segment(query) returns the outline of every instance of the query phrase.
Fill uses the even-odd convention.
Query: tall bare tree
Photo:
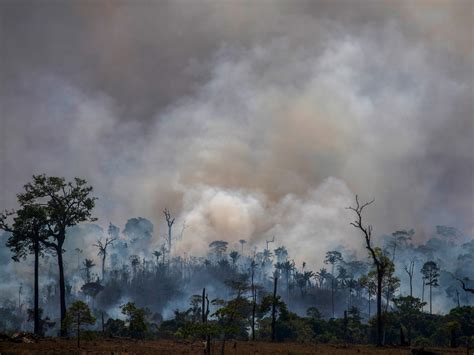
[[[382,307],[382,298],[383,278],[390,261],[382,252],[381,248],[373,246],[372,235],[372,225],[364,224],[362,218],[363,212],[366,207],[372,204],[375,200],[360,204],[357,194],[355,197],[356,206],[347,207],[348,209],[353,211],[356,215],[355,221],[350,223],[353,226],[361,231],[368,251],[376,270],[377,284],[376,292],[377,312],[377,331],[376,342],[377,346],[382,346],[383,330]]]
[[[102,272],[102,280],[104,280],[105,276],[105,265],[107,253],[107,248],[112,245],[113,245],[113,242],[118,238],[112,238],[106,237],[105,241],[100,240],[95,244],[92,245],[95,246],[99,249],[98,256],[101,256],[102,260],[101,270]]]
[[[171,216],[171,214],[170,212],[166,207],[163,211],[168,228],[168,250],[171,255],[172,241],[172,227],[175,221],[175,218]]]
[[[275,241],[275,236],[273,236],[271,240],[266,240],[266,250],[269,250],[269,245],[270,243],[274,243]]]
[[[410,296],[413,297],[413,281],[414,271],[415,261],[413,258],[408,265],[404,265],[404,269],[407,274],[409,278]]]

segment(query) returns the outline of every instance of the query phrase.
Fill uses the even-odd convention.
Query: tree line
[[[101,333],[113,336],[195,338],[205,339],[207,344],[213,339],[221,339],[223,349],[227,339],[298,340],[298,334],[308,334],[303,338],[329,342],[333,341],[384,344],[394,342],[396,332],[400,344],[409,344],[414,339],[431,339],[437,328],[431,326],[448,320],[448,331],[450,345],[457,345],[459,338],[473,336],[472,306],[461,306],[459,289],[455,288],[458,306],[445,316],[433,314],[432,300],[433,292],[440,284],[441,269],[436,260],[425,260],[416,271],[415,264],[420,264],[413,258],[402,267],[409,280],[410,293],[403,297],[400,292],[400,279],[396,273],[396,254],[402,253],[415,231],[398,231],[392,234],[384,247],[374,244],[372,226],[364,222],[364,212],[373,202],[362,203],[355,196],[355,205],[347,207],[354,213],[355,220],[351,223],[359,232],[369,255],[369,263],[357,259],[345,260],[342,252],[337,250],[328,251],[324,262],[331,269],[321,268],[317,273],[307,269],[306,262],[297,267],[283,245],[271,251],[269,246],[275,239],[267,240],[265,249],[244,254],[245,239],[239,240],[241,249],[228,251],[227,241],[217,240],[209,245],[210,252],[206,258],[172,256],[173,226],[176,220],[168,209],[163,210],[168,230],[166,241],[161,248],[152,252],[154,260],[126,254],[127,245],[121,245],[119,253],[111,256],[128,256],[128,262],[107,271],[106,267],[111,248],[116,248],[119,241],[120,229],[110,222],[105,239],[99,239],[95,245],[100,261],[100,277],[94,278],[92,270],[96,265],[92,259],[80,260],[81,249],[77,248],[77,270],[84,274],[84,282],[80,291],[84,302],[73,295],[64,270],[64,244],[71,228],[83,222],[95,222],[92,212],[97,198],[92,196],[93,190],[85,180],[76,178],[69,182],[62,178],[39,175],[23,187],[25,191],[17,195],[19,207],[14,211],[5,211],[0,216],[0,228],[8,233],[7,247],[11,249],[13,260],[18,262],[32,254],[34,261],[33,307],[30,313],[36,334],[43,334],[52,324],[39,305],[39,262],[42,257],[51,256],[56,260],[59,292],[60,336],[67,336],[72,323],[79,340],[81,325],[95,323],[95,318],[101,318]],[[198,280],[201,286],[218,280],[227,290],[225,294],[211,296],[202,286],[202,294],[191,296],[190,307],[182,311],[176,308],[173,319],[164,320],[161,314],[147,308],[147,299],[153,298],[163,306],[173,297],[184,296],[183,283],[192,284],[197,274],[208,275]],[[138,243],[151,237],[152,229],[146,220],[138,218],[129,223],[130,243]],[[120,301],[124,289],[131,301],[120,306],[126,321],[106,316],[112,300]],[[474,293],[468,280],[456,273],[451,276],[466,295]],[[413,283],[417,271],[422,275],[422,298],[414,297]],[[453,235],[453,231],[440,227],[440,234]],[[374,295],[376,308],[375,317],[370,313]],[[343,310],[343,315],[336,319],[336,310]],[[306,316],[301,316],[301,308],[306,306]],[[429,302],[429,314],[423,311]],[[433,334],[427,334],[425,329],[433,329]],[[68,299],[71,306],[67,309]]]

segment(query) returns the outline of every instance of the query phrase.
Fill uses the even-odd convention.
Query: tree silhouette
[[[44,175],[33,176],[33,181],[24,186],[25,192],[18,195],[19,204],[29,205],[36,204],[46,208],[48,222],[47,227],[49,238],[42,243],[55,252],[57,258],[59,273],[60,307],[61,321],[61,336],[67,336],[67,328],[64,322],[66,315],[66,288],[63,258],[63,245],[66,238],[66,234],[67,228],[86,221],[95,221],[91,214],[96,198],[89,196],[93,188],[87,185],[87,181],[76,177],[73,182],[66,182],[64,178],[56,177],[48,177]]]
[[[474,288],[471,288],[466,285],[466,284],[469,280],[468,278],[464,278],[464,280],[459,278],[456,278],[461,284],[462,289],[466,292],[474,294]]]
[[[369,252],[369,254],[376,269],[377,285],[377,297],[376,295],[377,303],[377,340],[376,342],[377,346],[382,346],[383,327],[382,310],[382,285],[383,279],[387,265],[388,258],[385,258],[380,248],[374,247],[372,239],[372,225],[364,225],[362,219],[362,215],[365,208],[373,203],[375,201],[373,200],[369,202],[360,204],[356,194],[355,198],[356,206],[347,208],[355,212],[356,216],[356,221],[349,223],[362,232],[366,244],[366,248]]]
[[[413,297],[413,281],[415,262],[415,258],[411,259],[409,264],[408,265],[406,264],[404,265],[404,269],[407,274],[409,278],[410,296]]]
[[[172,248],[172,227],[175,221],[175,218],[171,217],[171,213],[170,212],[166,207],[163,211],[168,228],[168,250],[171,254]]]
[[[232,261],[233,266],[235,267],[236,264],[238,259],[239,259],[240,255],[237,251],[233,250],[235,251],[230,252],[229,255]]]
[[[329,251],[326,253],[326,257],[324,261],[325,264],[331,264],[331,295],[332,315],[333,319],[335,316],[334,299],[334,295],[336,287],[336,278],[334,274],[335,269],[335,265],[343,260],[342,255],[340,252],[336,251]]]
[[[85,270],[85,275],[86,283],[92,282],[91,281],[91,270],[95,265],[94,261],[92,259],[88,259],[86,258],[83,263],[84,269],[82,270]]]
[[[48,231],[46,230],[47,218],[47,212],[45,208],[38,205],[23,205],[17,212],[12,225],[8,225],[6,220],[12,213],[7,212],[0,214],[0,228],[11,233],[10,237],[7,241],[6,246],[10,248],[13,253],[12,259],[17,262],[26,258],[28,254],[34,254],[34,306],[33,311],[34,329],[34,333],[38,335],[42,334],[40,321],[39,296],[39,259],[43,252],[44,248],[43,242],[48,238]]]
[[[113,245],[113,243],[117,238],[118,237],[114,237],[115,232],[114,229],[115,225],[114,227],[110,222],[109,227],[109,231],[110,239],[108,236],[103,243],[101,239],[95,244],[92,245],[95,246],[99,248],[98,256],[102,256],[102,280],[104,280],[105,274],[105,263],[107,254],[107,250],[108,246]]]
[[[429,298],[430,296],[430,314],[432,314],[432,288],[434,287],[438,287],[439,285],[438,281],[439,273],[439,266],[433,261],[427,261],[429,262],[425,262],[421,270],[422,275],[423,275],[425,285],[429,286],[430,293]]]

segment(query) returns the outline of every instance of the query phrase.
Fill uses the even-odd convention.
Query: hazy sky
[[[320,262],[325,249],[340,244],[348,246],[360,245],[361,239],[349,225],[351,216],[345,207],[352,203],[355,192],[365,199],[377,199],[369,217],[377,234],[390,233],[398,229],[415,228],[420,241],[432,233],[436,224],[454,225],[470,236],[474,235],[473,1],[349,1],[143,1],[5,1],[0,1],[0,208],[15,207],[15,196],[33,173],[87,178],[100,198],[95,212],[104,227],[110,221],[122,226],[129,217],[141,216],[151,219],[159,231],[164,228],[161,210],[166,206],[188,226],[178,248],[191,252],[202,252],[213,239],[225,239],[233,243],[242,238],[263,246],[263,239],[276,235],[277,245],[284,244],[309,262]]]

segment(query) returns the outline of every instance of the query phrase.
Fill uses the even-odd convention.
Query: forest
[[[94,215],[95,198],[93,188],[83,178],[70,181],[60,177],[35,175],[17,195],[18,207],[0,214],[1,241],[0,262],[5,271],[12,261],[24,267],[23,280],[2,271],[0,318],[1,339],[13,339],[14,335],[32,333],[34,341],[46,337],[73,337],[81,347],[80,340],[108,339],[126,339],[203,342],[205,354],[211,354],[211,347],[217,345],[223,354],[233,341],[282,342],[320,344],[372,344],[377,346],[469,348],[474,342],[473,269],[474,239],[451,226],[435,225],[436,234],[423,243],[414,243],[415,230],[407,229],[380,236],[373,234],[373,227],[365,219],[367,210],[378,207],[375,201],[363,201],[356,195],[352,206],[344,206],[352,212],[353,221],[340,221],[353,225],[353,233],[365,254],[357,258],[355,251],[344,248],[327,250],[321,268],[316,269],[290,254],[282,236],[274,236],[261,245],[251,245],[244,239],[234,241],[216,240],[210,243],[206,256],[174,252],[187,226],[177,224],[172,210],[164,209],[160,223],[165,224],[167,235],[158,236],[152,221],[138,216],[124,221],[97,221]],[[149,245],[161,245],[155,250]],[[71,245],[84,245],[72,249]]]

